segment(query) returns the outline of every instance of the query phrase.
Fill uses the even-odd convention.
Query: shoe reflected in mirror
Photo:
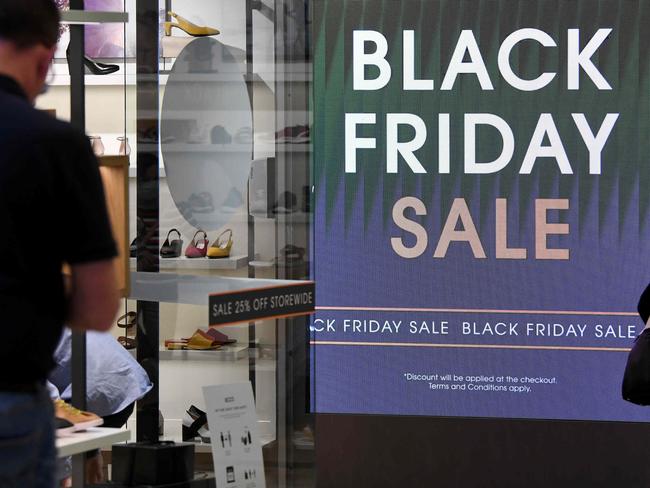
[[[221,208],[224,213],[233,213],[239,210],[243,206],[244,202],[242,194],[237,190],[235,188],[231,188],[230,192],[224,201]]]
[[[208,192],[201,192],[197,194],[195,193],[191,194],[188,200],[188,205],[192,212],[197,213],[209,213],[215,210],[212,198],[212,195]]]
[[[214,144],[220,144],[222,145],[227,144],[231,144],[232,140],[232,137],[223,126],[217,125],[212,128],[210,135],[211,143]]]

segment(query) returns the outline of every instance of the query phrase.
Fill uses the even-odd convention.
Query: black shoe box
[[[118,444],[112,446],[112,481],[128,486],[149,485],[155,486],[185,482],[194,479],[194,445],[189,443],[159,442],[161,443],[137,442],[136,443]]]

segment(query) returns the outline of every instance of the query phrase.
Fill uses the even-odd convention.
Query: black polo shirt
[[[70,125],[32,107],[21,88],[13,79],[0,75],[0,384],[25,383],[44,380],[53,365],[52,355],[59,339],[66,314],[66,302],[61,270],[63,263],[78,264],[109,259],[117,254],[109,222],[98,165],[87,138]]]

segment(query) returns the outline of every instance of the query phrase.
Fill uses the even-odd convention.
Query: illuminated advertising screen
[[[314,4],[314,266],[317,312],[311,323],[312,408],[315,412],[588,420],[646,421],[647,410],[621,400],[621,382],[628,350],[644,326],[635,311],[638,298],[650,279],[650,30],[650,2],[578,0],[568,1],[317,0]]]

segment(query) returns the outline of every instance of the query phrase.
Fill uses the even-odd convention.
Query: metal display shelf
[[[60,458],[95,450],[121,442],[125,442],[129,440],[131,435],[129,430],[124,430],[116,428],[105,428],[99,427],[88,429],[87,431],[75,433],[69,436],[57,438],[56,441],[57,454]]]

